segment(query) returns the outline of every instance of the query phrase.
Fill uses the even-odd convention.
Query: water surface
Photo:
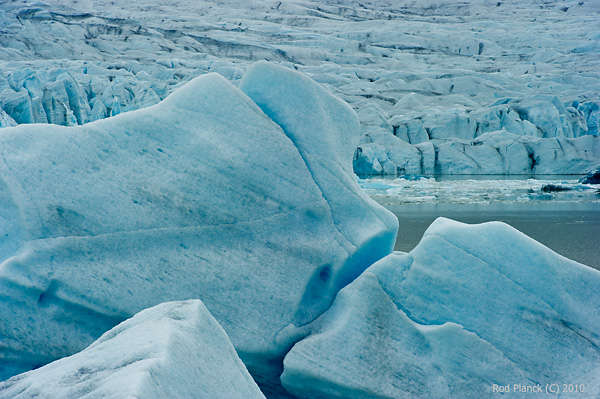
[[[498,178],[465,176],[412,181],[404,179],[375,179],[361,180],[361,184],[372,197],[396,215],[400,224],[395,250],[408,252],[417,245],[426,229],[436,218],[441,216],[467,223],[481,223],[489,221],[502,221],[512,226],[558,253],[568,258],[600,270],[600,195],[595,187],[577,187],[578,176],[542,178]],[[540,189],[547,184],[556,184],[575,187],[574,191],[546,193]]]

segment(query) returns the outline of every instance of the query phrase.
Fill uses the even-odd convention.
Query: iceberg
[[[32,398],[67,399],[86,397],[111,398],[186,398],[261,399],[265,398],[239,358],[225,332],[199,300],[163,303],[152,308],[144,310],[105,333],[91,345],[79,353],[56,361],[38,369],[19,375],[0,383],[0,399]]]
[[[375,203],[360,189],[351,169],[352,157],[359,130],[357,117],[347,105],[299,73],[262,62],[250,70],[242,85],[251,98],[216,73],[199,76],[155,106],[74,127],[38,124],[4,128],[0,137],[0,232],[0,334],[2,338],[0,375],[3,379],[80,351],[115,325],[144,309],[167,301],[201,299],[214,317],[221,324],[252,375],[263,385],[278,381],[283,355],[302,336],[304,327],[328,309],[336,293],[377,260],[392,252],[398,225],[396,217]],[[308,112],[296,118],[298,109]]]
[[[545,386],[566,381],[591,396],[600,395],[600,293],[600,272],[561,256],[500,221],[471,226],[440,217],[429,228],[416,248],[409,253],[394,253],[374,264],[354,282],[341,290],[331,308],[312,325],[312,333],[294,346],[285,359],[282,383],[287,390],[299,398],[397,398],[446,397],[477,398],[489,396],[508,385],[512,393],[516,385],[527,387]],[[532,397],[545,397],[546,391]]]
[[[600,168],[597,169],[589,173],[584,177],[579,180],[579,183],[583,184],[587,184],[594,185],[600,184]]]
[[[6,390],[35,389],[37,379],[78,376],[77,364],[88,361],[86,348],[113,327],[144,310],[165,302],[200,299],[222,327],[250,374],[268,397],[287,396],[283,386],[298,397],[483,397],[498,387],[557,382],[584,383],[587,394],[598,395],[598,274],[559,256],[502,224],[467,226],[439,219],[413,253],[390,255],[399,222],[360,191],[355,175],[510,174],[582,173],[600,168],[598,49],[597,9],[591,0],[568,5],[516,1],[455,3],[370,1],[280,1],[248,2],[234,0],[118,3],[26,0],[0,3],[0,380],[38,368],[3,385]],[[104,365],[121,365],[132,352],[123,351],[123,360],[115,358]],[[94,375],[91,384],[105,377]]]

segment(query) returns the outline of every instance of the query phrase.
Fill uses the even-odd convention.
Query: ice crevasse
[[[562,257],[503,223],[491,223],[471,226],[439,218],[411,253],[391,253],[398,227],[397,218],[371,200],[358,186],[351,165],[360,130],[355,112],[311,80],[291,70],[260,61],[247,71],[237,89],[216,73],[198,77],[155,106],[76,127],[25,125],[3,129],[0,135],[0,379],[16,376],[0,384],[0,398],[38,390],[50,398],[54,392],[70,398],[88,392],[110,396],[107,386],[134,376],[137,386],[121,394],[193,397],[198,388],[168,383],[177,372],[207,387],[203,397],[217,397],[210,390],[222,383],[223,393],[244,392],[244,397],[351,398],[488,397],[494,385],[564,383],[583,384],[588,395],[600,394],[600,273]],[[230,372],[202,371],[207,364],[220,364]],[[60,384],[77,379],[79,385]]]

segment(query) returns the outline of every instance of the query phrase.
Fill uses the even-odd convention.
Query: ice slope
[[[363,136],[356,157],[356,171],[367,175],[412,173],[512,173],[556,173],[553,168],[534,163],[536,158],[556,160],[555,166],[563,173],[584,173],[599,165],[598,139],[575,140],[584,135],[598,136],[600,94],[599,77],[600,1],[571,2],[470,0],[462,2],[416,1],[314,1],[310,0],[268,1],[217,0],[209,1],[59,1],[45,2],[25,0],[0,3],[0,107],[18,123],[47,122],[65,125],[80,124],[157,103],[184,82],[204,72],[218,72],[236,84],[252,62],[265,59],[299,70],[350,104],[359,114]],[[481,148],[471,141],[485,134],[504,131],[525,138],[508,150],[486,142]]]
[[[91,345],[75,355],[58,360],[43,367],[17,376],[0,383],[0,398],[7,399],[27,398],[70,399],[86,397],[123,399],[128,398],[203,398],[208,399],[219,398],[228,399],[265,398],[239,358],[225,332],[199,299],[180,302],[169,302],[144,310],[105,333]]]
[[[367,197],[351,174],[351,148],[358,136],[358,122],[353,111],[318,85],[295,72],[260,62],[244,78],[254,97],[265,99],[265,109],[272,91],[290,92],[288,99],[277,99],[269,109],[270,118],[247,96],[216,73],[198,77],[155,106],[75,127],[35,124],[3,129],[0,139],[0,231],[0,293],[1,376],[5,378],[81,350],[113,326],[141,310],[167,301],[200,298],[225,330],[250,371],[260,383],[276,381],[283,355],[302,333],[301,328],[328,309],[337,291],[392,249],[398,226],[397,218]],[[298,119],[286,120],[299,107],[317,110]],[[345,141],[346,147],[332,146]]]
[[[0,128],[3,127],[7,127],[16,126],[17,124],[7,113],[0,109]]]
[[[345,103],[330,95],[325,95],[322,87],[310,79],[288,69],[264,62],[259,62],[250,68],[241,80],[240,87],[284,132],[295,145],[328,205],[335,226],[351,246],[348,252],[352,254],[346,264],[342,279],[336,286],[344,286],[358,276],[373,259],[384,256],[389,247],[390,234],[398,222],[385,210],[377,206],[364,207],[373,202],[357,183],[350,161],[358,142],[359,132],[358,120],[350,107]],[[333,131],[337,134],[322,134]]]
[[[408,254],[394,253],[373,265],[355,281],[339,293],[332,307],[314,323],[312,334],[294,346],[285,359],[282,380],[285,387],[299,398],[421,398],[428,397],[479,398],[494,396],[493,386],[510,386],[510,397],[548,397],[545,390],[541,393],[514,394],[514,385],[532,386],[551,384],[583,384],[585,393],[568,393],[560,386],[561,397],[597,397],[600,393],[600,272],[564,258],[500,221],[471,226],[440,217],[430,226],[419,245]]]

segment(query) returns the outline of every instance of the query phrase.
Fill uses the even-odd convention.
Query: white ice
[[[598,273],[565,259],[502,224],[467,226],[439,219],[411,255],[392,254],[363,274],[364,269],[390,252],[398,225],[394,217],[373,203],[358,187],[351,170],[365,175],[444,174],[546,174],[583,173],[600,166],[599,1],[563,2],[470,0],[463,2],[367,0],[211,1],[22,0],[0,4],[0,380],[82,350],[109,329],[142,310],[166,301],[200,298],[226,332],[253,377],[269,397],[281,394],[278,377],[286,353],[284,385],[300,397],[483,397],[496,384],[557,382],[584,383],[588,394],[600,395]],[[538,194],[539,182],[499,183],[480,181],[453,184],[429,180],[407,183],[401,181],[361,184],[396,201],[536,201],[564,194]],[[595,191],[567,181],[577,190],[564,195],[586,195]]]
[[[100,398],[124,399],[129,398],[181,398],[228,399],[265,398],[241,361],[223,329],[198,299],[181,302],[169,302],[144,310],[105,333],[86,349],[72,356],[61,359],[35,370],[20,375],[0,383],[0,399],[10,399],[42,398],[49,399]]]

